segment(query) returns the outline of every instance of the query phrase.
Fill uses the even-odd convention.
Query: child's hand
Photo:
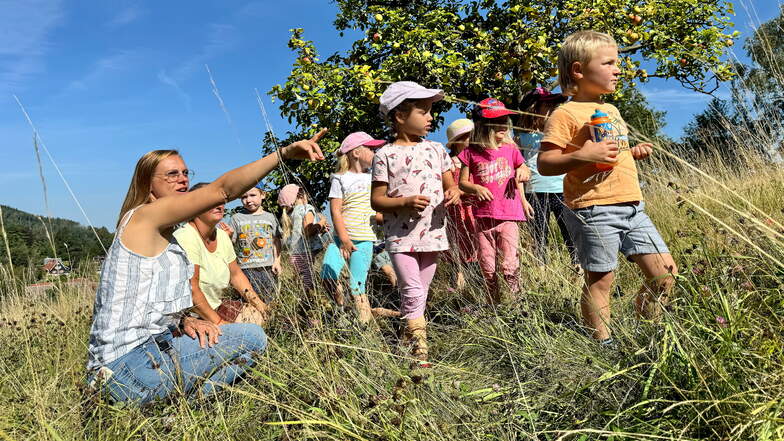
[[[476,185],[476,190],[475,194],[477,198],[481,201],[491,201],[494,199],[491,191],[485,187],[484,186]]]
[[[324,156],[320,148],[317,143],[324,135],[328,130],[325,128],[308,140],[303,140],[297,141],[281,149],[280,152],[281,156],[285,159],[304,159],[314,161],[319,160],[323,160]]]
[[[220,221],[217,226],[228,234],[229,237],[233,237],[234,231],[229,225],[225,224],[227,223]]]
[[[525,199],[523,199],[522,203],[526,218],[530,218],[534,216],[535,212],[535,211],[531,204]]]
[[[444,192],[444,196],[445,206],[455,205],[460,203],[460,198],[462,193],[456,185],[449,188]]]
[[[641,143],[631,148],[632,157],[636,160],[641,160],[645,159],[651,155],[653,151],[653,145],[650,143]]]
[[[356,247],[351,240],[343,241],[341,240],[340,250],[341,254],[346,261],[349,261],[352,253],[358,249]]]
[[[516,181],[519,182],[527,182],[530,180],[531,176],[531,172],[529,168],[525,165],[522,165],[516,169]]]
[[[415,209],[415,210],[420,211],[424,210],[428,206],[430,201],[429,197],[422,195],[417,195],[411,196],[405,198],[404,206]]]
[[[277,260],[272,264],[271,269],[272,273],[276,275],[280,275],[282,273],[282,269],[281,264],[279,260]]]
[[[581,149],[577,151],[579,153],[577,157],[581,160],[588,162],[613,164],[617,162],[617,156],[619,152],[617,141],[611,140],[604,140],[598,143],[588,140]]]

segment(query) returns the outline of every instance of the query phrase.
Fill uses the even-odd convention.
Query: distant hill
[[[98,256],[103,256],[104,252],[91,229],[74,221],[60,218],[48,218],[28,213],[8,206],[0,205],[11,254],[11,259],[14,266],[42,266],[44,258],[57,256],[66,261],[70,261],[72,265],[78,265],[81,261]],[[114,234],[103,227],[95,229],[107,248],[111,243]],[[6,264],[8,260],[2,235],[0,235],[0,262]]]

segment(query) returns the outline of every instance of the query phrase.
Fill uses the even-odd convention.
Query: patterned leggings
[[[292,254],[290,257],[290,261],[297,273],[301,278],[304,290],[309,291],[315,289],[314,280],[313,269],[315,265],[315,258],[321,250],[316,251],[300,254]]]

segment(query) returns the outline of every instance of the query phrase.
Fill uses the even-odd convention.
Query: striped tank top
[[[194,272],[193,265],[189,263],[185,252],[173,237],[165,249],[158,256],[146,257],[129,250],[121,241],[122,233],[137,207],[125,215],[116,233],[103,264],[95,301],[92,324],[89,337],[87,370],[93,370],[112,362],[146,341],[152,336],[165,332],[169,326],[177,326],[176,314],[192,306],[190,279]]]
[[[331,199],[335,198],[343,200],[342,213],[345,226],[349,237],[355,241],[376,241],[376,236],[372,227],[375,219],[375,212],[370,205],[371,177],[369,173],[362,173],[346,172],[345,174],[332,174],[330,191],[328,197]]]

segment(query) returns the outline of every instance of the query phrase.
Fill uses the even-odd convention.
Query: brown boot
[[[414,364],[418,367],[431,367],[431,365],[428,361],[428,349],[426,327],[426,321],[424,317],[422,317],[415,319],[407,319],[406,327],[404,337],[404,344],[411,345],[412,347],[412,356],[418,360],[418,362]]]
[[[357,311],[360,322],[364,324],[369,322],[373,319],[373,315],[370,306],[369,300],[367,295],[359,295],[357,296],[353,296],[354,298],[355,307]]]

